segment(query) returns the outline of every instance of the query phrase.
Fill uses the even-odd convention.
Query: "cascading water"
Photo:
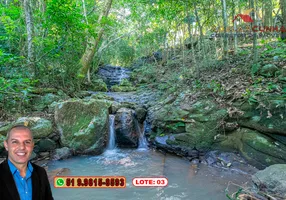
[[[120,74],[118,78],[119,78],[119,80],[120,84],[122,80],[127,77],[125,71],[123,69],[119,68],[118,71],[119,69],[119,74]]]
[[[105,65],[107,66],[100,67],[98,71],[99,78],[100,76],[106,84],[108,88],[110,88],[114,85],[116,85],[120,84],[123,79],[128,79],[128,81],[131,73],[131,70],[121,67],[117,66]]]
[[[107,149],[110,150],[115,149],[116,145],[115,144],[115,129],[114,125],[115,117],[114,115],[109,115],[109,138],[108,145]]]
[[[144,135],[145,131],[146,124],[144,121],[144,125],[143,130],[141,128],[137,119],[135,119],[135,123],[136,129],[139,134],[139,141],[138,148],[141,149],[148,149],[147,141],[145,137],[145,133]]]

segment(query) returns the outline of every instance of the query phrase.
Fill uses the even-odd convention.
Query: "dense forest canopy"
[[[248,54],[241,46],[246,45],[252,45],[252,66],[250,70],[254,73],[259,63],[260,54],[258,49],[269,44],[274,41],[283,41],[286,37],[286,0],[214,0],[210,1],[200,0],[94,0],[1,0],[0,33],[0,99],[9,104],[1,103],[2,108],[21,102],[28,102],[36,87],[60,88],[71,93],[84,88],[83,83],[95,81],[94,74],[100,65],[107,64],[118,65],[128,67],[139,58],[145,56],[156,56],[155,52],[162,54],[163,60],[170,59],[170,55],[183,54],[183,65],[188,65],[188,70],[199,73],[201,68],[212,67],[216,61],[222,61],[235,54]],[[281,56],[285,56],[285,50],[279,48]],[[188,64],[187,60],[190,56],[193,64]]]

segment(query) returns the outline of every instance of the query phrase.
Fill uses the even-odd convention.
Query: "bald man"
[[[50,186],[47,175],[45,169],[41,167],[30,162],[30,157],[33,151],[34,145],[33,137],[31,130],[27,127],[22,125],[13,126],[8,132],[6,139],[4,142],[5,149],[8,151],[8,156],[6,160],[0,164],[0,199],[3,200],[53,200]]]

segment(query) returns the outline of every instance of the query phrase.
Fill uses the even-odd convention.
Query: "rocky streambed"
[[[270,171],[278,171],[285,168],[286,160],[286,123],[284,119],[286,115],[285,99],[278,96],[265,94],[260,97],[260,103],[254,102],[237,101],[230,106],[221,104],[211,97],[203,94],[199,95],[189,91],[173,94],[167,97],[150,89],[135,92],[115,93],[88,92],[81,98],[69,98],[61,94],[48,94],[35,101],[35,108],[46,112],[46,114],[33,113],[26,117],[21,117],[13,121],[1,122],[0,127],[0,153],[5,157],[3,143],[7,130],[14,124],[24,124],[30,127],[34,133],[35,147],[32,159],[45,166],[49,159],[56,160],[65,159],[75,155],[99,155],[104,152],[109,140],[110,126],[110,115],[114,115],[115,138],[118,147],[129,148],[137,148],[143,132],[146,136],[150,146],[161,151],[178,155],[187,159],[193,163],[201,163],[210,166],[246,174],[253,174],[257,171],[250,164],[261,170],[271,166]],[[254,180],[256,187],[284,199],[286,190],[284,180],[278,175],[271,181],[263,178],[259,178],[261,184]],[[272,186],[274,182],[280,184],[279,189],[273,189],[278,185]],[[274,164],[283,164],[278,166]]]

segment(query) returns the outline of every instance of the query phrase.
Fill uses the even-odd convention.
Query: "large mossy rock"
[[[22,125],[26,125],[30,127],[33,133],[33,137],[36,139],[44,138],[51,134],[53,131],[52,122],[46,119],[37,117],[21,117],[23,118],[19,118],[14,124],[16,125],[20,124]]]
[[[38,117],[21,117],[15,121],[4,126],[0,128],[0,134],[6,136],[7,132],[12,126],[17,125],[24,125],[29,127],[32,131],[34,139],[44,138],[46,137],[53,132],[52,122],[46,119]]]
[[[135,116],[135,111],[131,109],[125,108],[120,108],[117,112],[115,116],[115,128],[116,138],[116,142],[119,147],[137,147],[138,145],[139,134],[136,127]]]
[[[220,143],[220,148],[226,150],[231,150],[235,149],[241,153],[250,163],[256,166],[261,169],[273,164],[282,163],[286,163],[286,146],[279,142],[274,139],[262,134],[257,131],[245,128],[241,128],[227,135],[225,140]]]
[[[238,124],[242,126],[257,130],[264,133],[271,134],[276,134],[286,136],[286,97],[281,96],[270,95],[272,96],[260,96],[260,104],[256,103],[249,104],[247,101],[238,108],[245,113],[239,117]]]
[[[252,180],[257,187],[261,192],[269,194],[277,199],[286,199],[286,165],[284,164],[275,164],[277,165],[272,165],[263,170],[258,172],[252,176]]]
[[[108,110],[110,106],[109,101],[100,100],[96,100],[92,99],[92,100],[86,102],[83,100],[71,100],[63,102],[57,105],[55,112],[55,122],[57,126],[61,136],[61,141],[63,145],[72,148],[76,153],[93,154],[97,154],[102,152],[105,145],[107,136],[108,136],[109,126],[108,120],[109,114]]]
[[[190,95],[181,95],[176,100],[168,101],[169,103],[162,106],[158,105],[152,108],[151,109],[150,113],[153,119],[152,127],[153,131],[160,135],[173,134],[175,140],[167,140],[167,143],[173,144],[181,146],[187,146],[191,148],[196,148],[197,150],[204,151],[208,150],[212,148],[212,144],[216,141],[214,139],[218,132],[219,122],[227,115],[227,111],[224,109],[220,109],[216,103],[212,99],[193,100]]]

